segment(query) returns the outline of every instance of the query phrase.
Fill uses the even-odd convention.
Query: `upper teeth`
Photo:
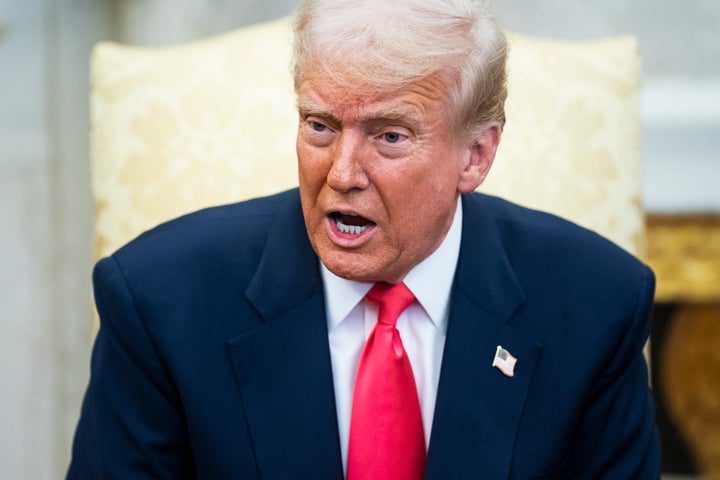
[[[366,230],[368,226],[360,226],[346,225],[339,219],[336,220],[336,225],[339,231],[346,234],[351,234],[356,235],[360,234]]]

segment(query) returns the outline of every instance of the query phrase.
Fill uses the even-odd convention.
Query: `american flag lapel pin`
[[[502,373],[509,377],[514,377],[514,369],[517,359],[513,356],[505,349],[498,344],[492,365],[493,367],[497,367]]]

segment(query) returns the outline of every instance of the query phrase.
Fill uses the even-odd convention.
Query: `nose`
[[[369,180],[363,165],[363,160],[364,136],[358,132],[354,132],[347,130],[342,132],[338,139],[333,153],[332,164],[327,176],[327,183],[332,189],[342,193],[345,193],[355,189],[361,190],[365,188],[369,185]]]

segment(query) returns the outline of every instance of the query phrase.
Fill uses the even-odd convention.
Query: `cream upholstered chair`
[[[95,244],[97,257],[107,255],[138,234],[160,222],[198,208],[276,192],[296,184],[295,133],[297,123],[290,71],[290,28],[286,19],[240,29],[220,36],[177,47],[139,48],[103,42],[95,48],[92,61],[92,177],[96,206]],[[540,40],[512,34],[510,38],[508,121],[492,172],[480,190],[498,194],[525,205],[554,212],[605,235],[634,254],[643,253],[643,216],[640,198],[639,62],[636,42],[630,36],[589,42],[557,42]]]

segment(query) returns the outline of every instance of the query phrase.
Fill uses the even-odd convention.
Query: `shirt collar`
[[[449,299],[459,254],[462,232],[462,202],[458,200],[455,214],[450,229],[440,246],[428,257],[411,270],[403,280],[407,287],[411,290],[438,330],[444,334],[446,332],[449,313]],[[320,262],[326,298],[326,309],[329,332],[341,323],[362,299],[372,286],[372,284],[343,279],[333,274]]]

